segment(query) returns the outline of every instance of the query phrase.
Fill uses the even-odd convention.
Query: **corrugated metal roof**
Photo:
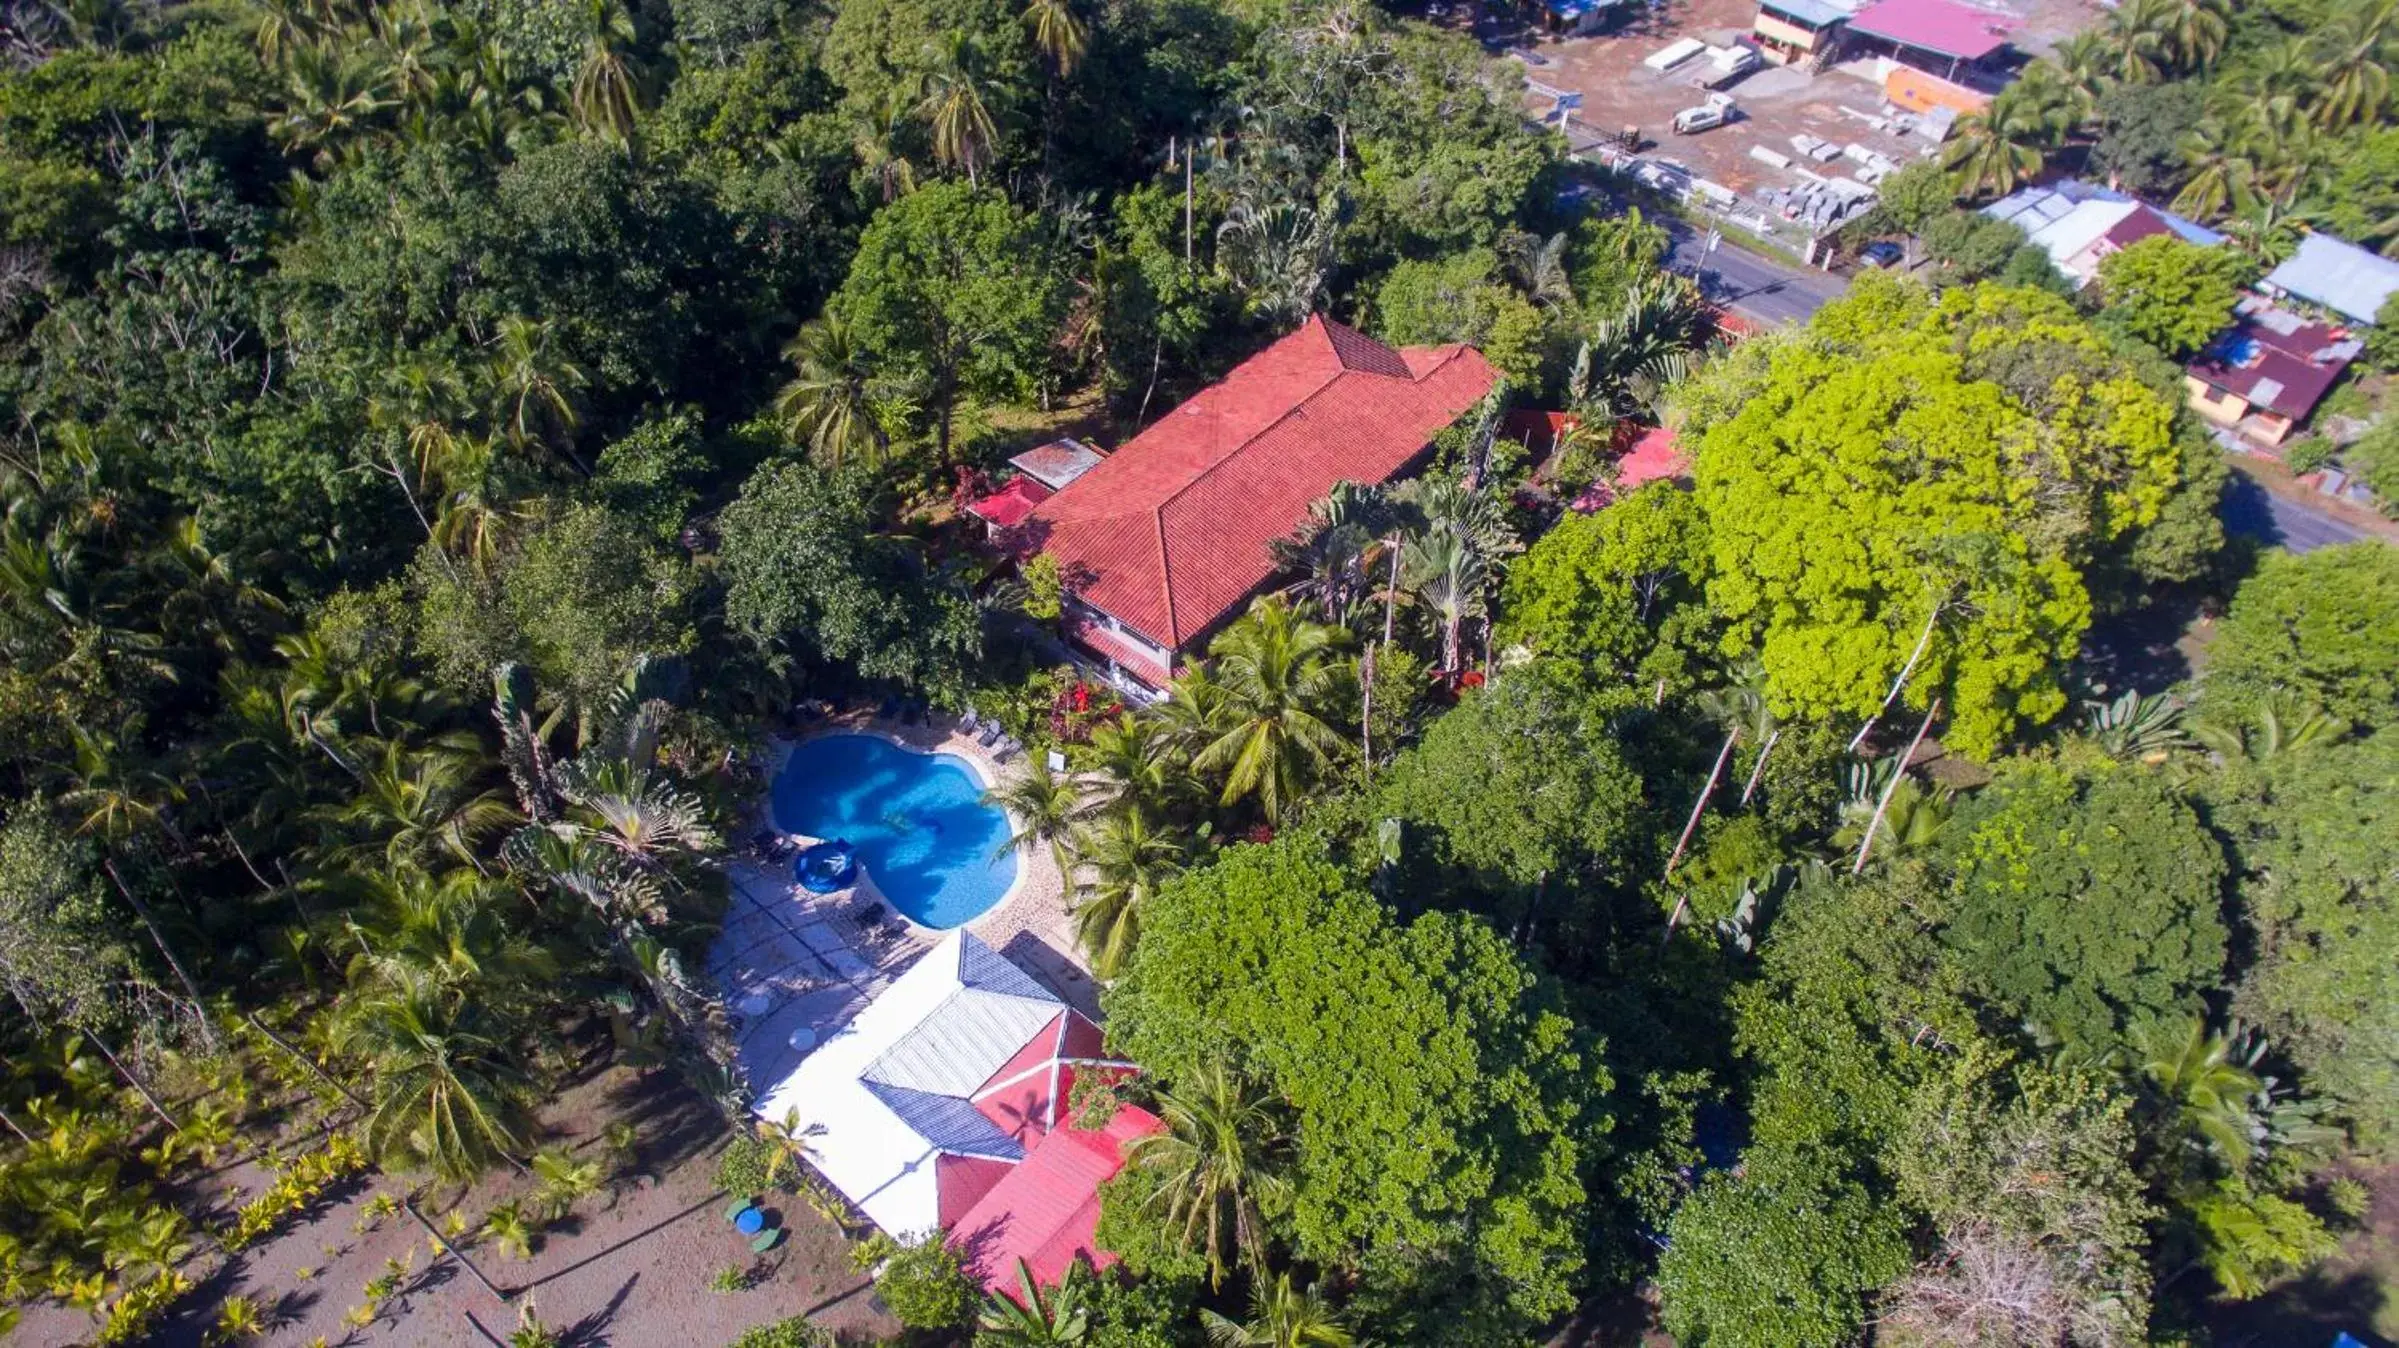
[[[1002,1131],[971,1102],[961,1098],[908,1089],[870,1080],[866,1083],[869,1090],[903,1122],[933,1146],[945,1152],[1011,1162],[1023,1160],[1023,1145]]]
[[[1847,21],[1851,13],[1849,9],[1830,3],[1826,0],[1761,0],[1760,8],[1775,11],[1818,29],[1837,22]]]
[[[2399,290],[2399,261],[2384,258],[2321,232],[2304,235],[2295,254],[2267,275],[2263,285],[2329,308],[2361,323],[2371,323],[2388,297]]]
[[[2011,15],[1940,0],[1881,0],[1855,14],[1850,25],[1853,31],[1962,60],[1978,60],[2002,48],[2020,21]]]
[[[970,1095],[1035,1036],[1053,1024],[1062,1004],[1044,995],[1040,999],[961,986],[868,1065],[861,1077],[867,1081],[960,1097]]]

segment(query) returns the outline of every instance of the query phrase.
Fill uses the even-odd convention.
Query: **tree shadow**
[[[561,1331],[559,1338],[560,1348],[600,1348],[610,1342],[606,1333],[642,1275],[637,1272],[630,1275],[602,1307],[582,1317]]]
[[[2376,1348],[2392,1348],[2389,1343],[2369,1330],[2386,1299],[2386,1292],[2371,1270],[2355,1269],[2339,1273],[2320,1268],[2248,1302],[2212,1302],[2202,1315],[2215,1348],[2275,1348],[2290,1344],[2329,1344],[2343,1331]]]

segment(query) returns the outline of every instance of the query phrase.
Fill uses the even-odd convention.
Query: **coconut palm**
[[[419,748],[393,740],[382,741],[377,750],[353,758],[361,771],[356,791],[342,802],[317,810],[319,817],[358,836],[361,841],[333,849],[336,856],[378,846],[389,866],[429,863],[438,852],[445,852],[464,865],[479,866],[478,844],[516,822],[517,816],[503,793],[484,784],[491,767],[475,737],[461,733],[443,736]]]
[[[1020,1257],[1016,1262],[1019,1293],[1014,1297],[996,1290],[987,1294],[974,1343],[992,1348],[1068,1348],[1085,1343],[1089,1334],[1089,1315],[1071,1278],[1049,1292],[1037,1285],[1026,1261]]]
[[[1074,10],[1071,0],[1030,0],[1022,14],[1022,19],[1036,46],[1052,63],[1061,77],[1071,75],[1088,47],[1088,28]]]
[[[1314,1288],[1296,1289],[1288,1270],[1268,1281],[1262,1278],[1253,1286],[1250,1313],[1246,1321],[1236,1322],[1212,1310],[1202,1309],[1201,1320],[1211,1348],[1351,1348],[1357,1341],[1329,1302],[1320,1296]]]
[[[2322,56],[2319,68],[2320,92],[2314,107],[2318,119],[2324,127],[2336,129],[2375,119],[2387,103],[2390,91],[2389,57],[2394,40],[2399,40],[2399,0],[2371,0],[2345,7],[2317,35]]]
[[[305,45],[292,50],[282,112],[269,121],[269,134],[289,150],[310,152],[316,168],[330,169],[340,148],[396,103],[389,95],[388,73],[370,54],[342,44]]]
[[[964,30],[953,30],[929,47],[933,59],[916,109],[931,131],[935,156],[948,167],[965,171],[971,185],[976,184],[979,167],[990,159],[999,133],[989,105],[990,79],[980,44]]]
[[[860,119],[853,136],[853,151],[864,175],[877,186],[881,201],[886,205],[916,189],[916,166],[903,152],[900,144],[909,133],[908,104],[894,94],[889,93]]]
[[[429,1168],[446,1179],[464,1180],[518,1147],[529,1122],[530,1085],[505,1044],[487,1004],[481,998],[455,995],[428,976],[394,969],[389,976],[351,994],[336,1008],[331,1038],[336,1050],[360,1058],[369,1065],[369,1110],[363,1130],[370,1149],[385,1162],[404,1168]]]
[[[1158,717],[1127,714],[1091,727],[1086,766],[1098,780],[1096,790],[1082,813],[1091,814],[1136,809],[1162,810],[1180,796],[1185,785],[1184,764],[1172,727]]]
[[[1156,1185],[1146,1202],[1172,1226],[1183,1250],[1198,1249],[1208,1261],[1212,1283],[1218,1285],[1235,1262],[1262,1271],[1266,1260],[1268,1213],[1280,1209],[1290,1190],[1282,1171],[1287,1158],[1285,1131],[1277,1111],[1265,1095],[1220,1059],[1201,1067],[1159,1094],[1157,1112],[1166,1129],[1135,1140],[1125,1147],[1126,1166],[1148,1172]]]
[[[563,1146],[552,1146],[541,1149],[532,1159],[531,1169],[538,1185],[537,1197],[553,1220],[564,1216],[582,1199],[598,1191],[604,1183],[604,1171],[598,1162],[577,1158]]]
[[[2113,77],[2126,84],[2145,85],[2161,82],[2175,66],[2173,34],[2177,26],[2176,0],[2127,0],[2110,15],[2105,26],[2113,48]]]
[[[837,315],[829,314],[803,326],[783,349],[795,375],[777,394],[774,407],[793,439],[806,443],[820,461],[836,467],[852,456],[863,456],[870,464],[880,461],[888,449],[888,440],[874,414],[873,374],[849,324]]]
[[[1227,806],[1254,795],[1270,823],[1277,823],[1344,748],[1346,741],[1324,718],[1337,694],[1350,684],[1337,656],[1347,637],[1342,630],[1297,617],[1280,595],[1255,600],[1249,611],[1215,640],[1210,649],[1216,686],[1221,690],[1228,728],[1194,756],[1195,769],[1225,774],[1220,803]]]
[[[2185,71],[2201,70],[2213,65],[2224,49],[2229,36],[2226,0],[2168,0],[2159,9],[2157,20],[2162,26],[2164,52],[2178,69]]]
[[[1510,231],[1502,236],[1499,249],[1500,260],[1511,281],[1533,301],[1553,309],[1573,302],[1574,296],[1567,264],[1569,237],[1562,231],[1543,239],[1538,234]]]
[[[1016,830],[997,850],[1003,854],[1023,846],[1047,845],[1062,876],[1071,881],[1075,866],[1069,837],[1072,824],[1084,811],[1080,790],[1071,778],[1053,772],[1043,757],[1032,756],[1012,780],[983,792],[983,803],[1004,809]]]
[[[1178,842],[1155,829],[1145,811],[1131,808],[1112,812],[1078,832],[1075,849],[1090,874],[1071,912],[1079,941],[1090,960],[1094,974],[1103,979],[1117,978],[1127,967],[1139,938],[1141,911],[1161,883],[1178,871],[1184,849]]]
[[[579,127],[588,132],[596,132],[621,143],[631,139],[639,107],[639,76],[631,52],[637,34],[631,17],[621,0],[584,0],[579,16],[583,24],[582,51],[571,89],[569,105]]]
[[[2256,198],[2257,167],[2244,151],[2232,127],[2221,117],[2207,116],[2182,137],[2181,152],[2189,175],[2173,200],[2172,208],[2205,219],[2218,218]]]
[[[521,1200],[512,1199],[495,1205],[486,1215],[481,1233],[506,1255],[519,1260],[530,1259],[537,1227],[524,1210]]]
[[[2015,85],[1999,94],[1983,112],[1962,118],[1957,125],[1958,137],[1944,154],[1942,164],[1956,175],[1965,196],[2003,196],[2042,170],[2046,149],[2055,146],[2068,128],[2067,109],[2058,101],[2063,87],[2020,95]]]
[[[771,1149],[765,1180],[770,1186],[780,1183],[787,1174],[796,1178],[804,1164],[816,1155],[813,1140],[826,1132],[822,1124],[805,1121],[799,1109],[795,1106],[788,1109],[781,1119],[763,1118],[756,1123],[757,1134]]]
[[[553,953],[517,929],[508,919],[518,900],[514,887],[462,867],[437,876],[409,865],[361,869],[323,883],[347,907],[345,944],[359,948],[346,971],[354,986],[419,981],[457,996],[473,996],[497,1007],[514,1006],[556,978],[559,968]]]
[[[501,319],[487,359],[487,379],[494,415],[511,440],[517,444],[540,443],[546,430],[567,438],[579,425],[574,396],[590,383],[586,372],[552,346],[553,331],[550,323],[509,314]]]

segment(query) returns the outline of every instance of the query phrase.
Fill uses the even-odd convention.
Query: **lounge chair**
[[[978,729],[981,723],[979,713],[974,709],[970,707],[960,716],[959,727],[961,733],[972,734]]]
[[[754,1253],[763,1254],[776,1248],[786,1236],[786,1228],[774,1226],[765,1229],[751,1241],[751,1247]]]
[[[1014,737],[1004,735],[994,748],[995,759],[1000,762],[1006,762],[1009,758],[1020,750],[1022,746]]]
[[[1005,733],[1000,724],[996,720],[986,724],[982,732],[976,736],[978,743],[987,748],[995,744]]]
[[[754,1198],[743,1196],[734,1199],[724,1212],[724,1217],[729,1223],[737,1220],[743,1213],[748,1211],[755,1206]]]

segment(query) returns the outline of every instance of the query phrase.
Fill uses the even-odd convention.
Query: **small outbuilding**
[[[2370,324],[2376,320],[2382,306],[2399,288],[2399,263],[2323,233],[2305,234],[2294,254],[2265,277],[2259,288],[2272,296],[2296,298],[2337,312],[2356,322]]]

